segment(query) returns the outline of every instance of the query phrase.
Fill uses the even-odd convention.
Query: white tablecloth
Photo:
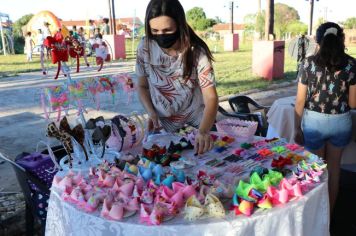
[[[267,133],[267,138],[279,137],[280,138],[286,138],[287,142],[294,143],[294,106],[290,105],[295,103],[295,96],[291,96],[278,99],[273,103],[268,113],[267,114],[269,126]],[[345,149],[343,153],[342,160],[342,164],[352,164],[356,163],[356,111],[352,110],[351,112],[352,116],[353,130],[353,136],[352,140]]]
[[[280,137],[284,138],[289,142],[293,142],[294,132],[294,108],[293,104],[295,103],[295,95],[290,97],[286,97],[278,99],[273,103],[267,114],[267,120],[269,124],[269,128],[267,132],[267,138]]]
[[[191,222],[185,221],[182,216],[178,216],[172,220],[164,223],[158,226],[148,226],[138,223],[138,214],[122,222],[110,221],[102,218],[97,214],[88,214],[78,209],[74,206],[61,200],[60,197],[56,191],[52,191],[49,202],[46,227],[46,236],[97,236],[124,235],[133,236],[137,235],[142,236],[171,236],[175,235],[186,236],[200,235],[211,236],[247,235],[266,236],[308,236],[329,235],[329,224],[328,193],[327,184],[324,182],[301,198],[288,203],[283,206],[264,211],[260,210],[249,217],[243,216],[235,216],[233,211],[223,219],[215,219],[209,218]]]
[[[241,216],[235,216],[234,212],[231,212],[222,219],[207,218],[192,222],[184,220],[183,215],[178,215],[173,219],[158,226],[149,226],[139,223],[139,213],[120,222],[114,221],[109,221],[99,216],[99,210],[93,214],[88,214],[77,208],[73,205],[62,200],[58,189],[52,187],[48,208],[46,231],[46,236],[94,236],[125,235],[132,236],[136,235],[145,236],[173,235],[188,236],[196,235],[217,236],[235,235],[286,236],[284,235],[309,236],[328,235],[329,224],[328,193],[327,185],[324,180],[315,188],[299,199],[294,200],[284,205],[265,211],[259,209],[251,217]],[[217,155],[224,157],[226,153],[232,153],[228,149],[225,154],[218,154],[212,151],[207,154],[208,158],[213,157],[217,158]],[[196,174],[198,168],[200,163],[189,170]],[[58,173],[59,176],[64,173]],[[187,152],[184,156],[188,156]]]

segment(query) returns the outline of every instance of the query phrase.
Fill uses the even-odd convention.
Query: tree
[[[300,18],[298,13],[294,8],[287,5],[286,4],[276,3],[274,6],[274,33],[276,34],[277,38],[281,38],[287,31],[288,33],[288,27],[290,24],[294,24],[298,22],[302,24],[299,20]],[[255,20],[254,29],[260,36],[264,35],[265,29],[265,11],[260,12],[262,13],[257,13],[255,16]],[[247,19],[245,19],[245,23],[248,22],[248,30],[253,25],[252,21],[253,17],[253,15],[247,15]],[[298,27],[301,27],[300,29],[302,29],[301,25],[298,25]],[[296,28],[296,25],[292,26]],[[293,30],[299,30],[294,28]]]
[[[287,26],[287,32],[290,32],[292,36],[294,36],[302,34],[306,35],[308,30],[308,25],[299,21],[295,21],[291,23]]]
[[[13,27],[14,46],[15,52],[16,54],[23,53],[24,43],[24,35],[22,34],[26,32],[22,32],[22,27],[26,25],[28,25],[27,24],[33,16],[33,14],[28,14],[23,16],[16,21],[14,23],[12,27]]]
[[[344,23],[343,21],[344,28],[347,29],[356,29],[356,17],[353,17],[346,19]]]
[[[13,26],[13,30],[14,36],[19,36],[19,37],[23,36],[22,27],[26,25],[27,25],[27,24],[33,16],[33,14],[28,14],[26,15],[25,15],[20,18],[16,21],[14,22]]]
[[[206,18],[206,15],[203,9],[198,7],[195,7],[187,11],[186,16],[188,22],[191,27],[195,30],[203,31],[210,27],[211,27],[217,23],[217,20],[213,19],[210,19]]]
[[[287,31],[287,29],[288,25],[292,23],[292,22],[299,21],[300,17],[296,9],[285,4],[280,3],[276,3],[274,7],[275,7],[274,16],[274,23],[275,27],[274,27],[277,38],[281,38]]]

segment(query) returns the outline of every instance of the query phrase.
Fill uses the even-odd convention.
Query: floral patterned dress
[[[166,131],[173,132],[187,124],[198,128],[203,115],[204,106],[202,90],[215,85],[215,78],[213,68],[207,57],[204,53],[200,53],[196,61],[196,65],[193,70],[191,77],[187,81],[183,77],[183,71],[182,54],[175,56],[167,55],[158,45],[155,41],[142,39],[137,50],[136,73],[138,77],[146,77],[148,81],[151,98],[154,107],[159,117],[160,123]],[[150,47],[147,47],[147,40]]]
[[[317,112],[327,114],[341,114],[349,111],[350,109],[348,104],[349,94],[349,86],[356,84],[356,62],[354,58],[348,56],[348,63],[342,70],[335,72],[330,72],[325,68],[320,67],[315,64],[315,57],[313,56],[307,58],[301,66],[299,71],[298,78],[301,83],[308,86],[307,93],[307,97],[305,107],[306,109]]]

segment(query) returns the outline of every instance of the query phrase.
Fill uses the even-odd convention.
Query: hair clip
[[[273,151],[268,150],[270,149],[263,148],[265,149],[261,149],[257,151],[258,154],[264,157],[266,157],[274,153],[271,152]]]
[[[272,163],[271,164],[272,167],[275,167],[281,169],[285,166],[288,165],[292,165],[293,163],[291,159],[292,158],[284,158],[283,156],[279,156],[279,158],[277,159],[273,159]]]
[[[249,149],[253,147],[253,145],[249,143],[243,143],[239,146],[244,149]]]
[[[287,149],[283,146],[276,146],[270,149],[272,150],[272,151],[277,153],[280,154],[284,153],[286,150]]]

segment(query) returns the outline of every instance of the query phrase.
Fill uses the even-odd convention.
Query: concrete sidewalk
[[[14,159],[16,155],[22,152],[31,152],[35,151],[38,141],[45,139],[45,131],[48,123],[44,116],[44,112],[40,105],[40,100],[39,96],[40,88],[44,86],[59,84],[64,82],[66,78],[62,77],[57,80],[50,78],[44,78],[39,72],[20,74],[19,76],[0,79],[0,151],[5,154]],[[96,117],[101,114],[106,118],[110,118],[118,113],[129,114],[133,111],[141,113],[144,111],[136,95],[131,104],[127,104],[125,95],[121,93],[116,98],[115,104],[112,104],[110,95],[101,100],[101,110],[96,112],[94,103],[84,117],[88,118]],[[282,97],[295,95],[296,91],[296,85],[292,84],[286,87],[263,91],[255,91],[249,95],[262,104],[267,105],[271,105],[275,99]],[[72,79],[79,79],[93,76],[115,74],[124,72],[129,73],[133,73],[134,61],[129,62],[122,62],[116,63],[104,69],[99,73],[93,69],[84,69],[81,73],[72,75]],[[15,192],[20,191],[13,171],[10,165],[6,164],[0,164],[0,192]],[[70,120],[76,119],[75,110],[71,112]],[[221,105],[226,108],[228,102],[222,102]],[[53,113],[52,117],[57,116]]]

